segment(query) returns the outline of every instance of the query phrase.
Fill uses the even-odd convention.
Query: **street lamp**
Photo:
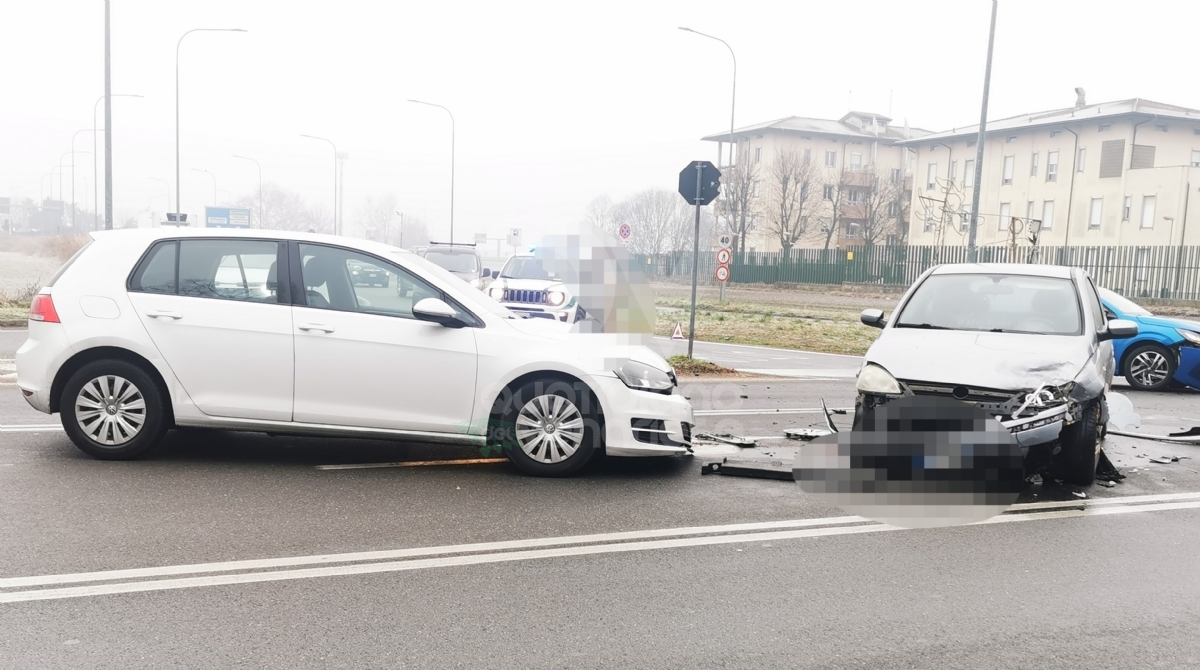
[[[410,99],[408,102],[412,103],[425,105],[439,108],[447,112],[450,117],[452,126],[451,149],[451,173],[450,196],[450,243],[453,244],[454,214],[454,187],[455,165],[455,120],[451,111],[446,107],[439,104]]]
[[[98,132],[96,118],[99,102],[103,101],[106,96],[101,95],[93,105],[93,168],[94,190],[94,219],[95,223],[94,228],[98,227],[99,223],[100,215],[98,207],[98,156],[97,141],[95,133]],[[107,97],[131,97],[142,98],[143,96],[135,94],[113,94]],[[110,173],[106,172],[106,185],[111,177]],[[167,206],[169,209],[169,201]]]
[[[334,180],[333,191],[334,195],[333,204],[333,220],[334,234],[338,234],[338,219],[337,215],[338,209],[338,151],[335,144],[330,140],[326,138],[303,134],[302,133],[301,137],[312,139],[321,140],[329,143],[333,149],[334,155]]]
[[[215,175],[209,171],[205,169],[191,168],[193,171],[197,171],[207,173],[211,177],[213,181],[214,195],[213,206],[216,206],[218,204],[217,199],[217,183]],[[178,190],[176,194],[178,196]]]
[[[731,117],[729,139],[729,162],[728,164],[731,168],[733,164],[734,134],[734,116],[736,105],[736,56],[730,45],[722,39],[717,37],[700,32],[687,27],[679,27],[680,30],[692,33],[718,41],[725,45],[729,51],[733,60],[733,79],[731,101]]]
[[[71,226],[74,230],[76,221],[75,216],[75,183],[74,162],[72,158],[72,209]],[[74,153],[76,139],[79,133],[90,132],[96,133],[96,129],[83,129],[78,131],[73,135],[71,147]],[[95,136],[93,134],[94,140],[95,144]],[[86,152],[78,152],[81,153],[88,153]],[[94,160],[94,167],[95,165],[95,158]]]
[[[262,209],[263,205],[262,192],[262,177],[261,166],[257,160],[252,158],[238,155],[233,155],[234,158],[248,160],[254,162],[258,169],[258,179],[259,185],[258,194],[259,226],[263,227]]]
[[[202,28],[185,31],[177,43],[176,53],[175,120],[176,131],[175,135],[176,189],[176,214],[181,213],[180,168],[180,143],[179,88],[179,58],[180,46],[184,38],[191,33],[203,31],[208,32],[248,32],[243,29],[213,28]]]
[[[59,202],[62,202],[62,182],[63,160],[66,156],[70,155],[72,158],[71,165],[73,176],[74,174],[74,154],[79,153],[86,153],[88,152],[83,152],[72,149],[71,151],[65,152],[60,158],[59,167]],[[61,220],[60,218],[59,227],[59,233],[61,233]]]

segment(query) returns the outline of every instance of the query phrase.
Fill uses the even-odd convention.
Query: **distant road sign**
[[[715,199],[720,191],[720,172],[710,161],[694,161],[682,170],[679,177],[679,192],[690,204],[707,205]],[[697,165],[700,169],[699,192],[697,192]]]
[[[628,240],[632,234],[632,230],[631,226],[627,223],[622,223],[618,229],[618,233],[620,237],[624,240]]]
[[[206,227],[219,228],[251,228],[251,213],[249,209],[205,207],[205,217]]]
[[[719,265],[716,269],[715,276],[718,282],[725,282],[729,279],[730,273],[728,266],[724,265]]]
[[[722,249],[728,249],[732,246],[733,240],[733,235],[730,233],[721,233],[718,237],[718,247]]]
[[[717,251],[716,257],[717,263],[721,265],[727,265],[731,260],[732,255],[728,248],[722,248]]]
[[[476,245],[482,245],[486,244],[487,240],[487,233],[475,233],[475,241]]]
[[[522,246],[522,229],[518,228],[514,228],[509,230],[508,241],[508,246]]]

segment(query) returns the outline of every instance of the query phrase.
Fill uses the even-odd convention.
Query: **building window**
[[[967,140],[967,147],[974,147],[976,144],[976,140]]]
[[[804,151],[804,164],[809,165],[811,162],[811,156],[812,152],[811,148],[806,148]]]
[[[1007,144],[1008,143],[1014,142],[1017,138],[1017,136],[1008,136],[1006,140]]]
[[[1049,151],[1047,158],[1046,182],[1057,182],[1059,151]]]
[[[900,216],[901,212],[901,204],[897,201],[892,201],[889,205],[888,211],[888,215],[892,217],[896,217]]]
[[[824,200],[828,201],[832,201],[834,198],[834,185],[825,185],[823,188],[823,196]]]
[[[1191,150],[1191,167],[1200,167],[1200,150]]]
[[[1034,216],[1034,210],[1035,204],[1033,200],[1028,200],[1025,215],[1025,223],[1027,230],[1032,231],[1036,230],[1033,224]]]
[[[1041,230],[1049,230],[1052,228],[1054,212],[1054,201],[1048,200],[1043,202]]]
[[[850,189],[848,193],[848,202],[854,204],[858,203],[860,200],[860,191],[857,189]]]
[[[971,211],[972,213],[971,205],[967,204],[962,204],[960,211],[960,231],[965,232],[969,230],[971,219]]]
[[[1103,202],[1102,198],[1092,198],[1090,205],[1089,220],[1088,225],[1090,229],[1099,229],[1101,225],[1102,210]]]
[[[975,160],[966,160],[964,164],[963,186],[968,188],[974,186],[975,172]]]
[[[1078,151],[1077,172],[1082,173],[1085,171],[1086,157],[1086,149],[1081,147]]]
[[[836,152],[828,149],[825,153],[825,165],[828,167],[836,167]]]
[[[950,166],[950,173],[949,177],[951,183],[957,183],[957,167],[958,161],[951,161]]]
[[[1060,135],[1061,131],[1059,130],[1055,130],[1051,131],[1050,135],[1052,138],[1057,137]]]
[[[928,208],[925,212],[924,220],[924,224],[923,228],[924,232],[931,232],[933,228],[933,223],[932,210]]]
[[[1153,228],[1156,203],[1156,196],[1144,196],[1142,205],[1141,228]]]
[[[1161,123],[1157,123],[1155,124],[1156,130],[1157,130],[1161,132],[1167,132],[1168,128],[1166,124]]]
[[[1104,132],[1108,131],[1111,127],[1111,124],[1101,124],[1099,127],[1099,132]]]
[[[902,170],[899,168],[893,168],[891,171],[891,179],[893,184],[901,184],[902,180]]]
[[[851,152],[851,170],[857,172],[862,170],[862,154],[859,152]]]
[[[761,147],[756,147],[754,154],[754,163],[761,163]]]
[[[999,231],[1008,231],[1011,223],[1011,204],[1006,202],[1000,204],[998,221]]]
[[[1124,196],[1123,206],[1122,221],[1129,221],[1131,216],[1132,200],[1132,196]]]
[[[1013,181],[1014,168],[1015,164],[1015,157],[1011,155],[1004,157],[1003,168],[1003,177],[1002,184],[1007,185],[1011,185]]]
[[[756,180],[753,185],[753,196],[757,198],[760,194],[760,183]]]
[[[1040,154],[1037,152],[1033,152],[1031,159],[1031,168],[1030,175],[1036,177],[1038,173],[1039,157]]]
[[[937,169],[937,163],[930,163],[927,167],[927,189],[934,189],[936,185]]]

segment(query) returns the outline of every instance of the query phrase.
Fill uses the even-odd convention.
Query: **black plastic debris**
[[[1125,479],[1125,476],[1116,468],[1103,450],[1101,450],[1096,469],[1096,479],[1106,481],[1117,481]]]
[[[703,464],[701,468],[701,475],[717,474],[719,475],[767,479],[785,481],[794,481],[793,464],[780,459],[752,458],[736,458],[730,457],[717,461]]]
[[[789,439],[808,441],[830,434],[831,431],[822,429],[804,428],[797,428],[793,429],[788,429],[784,431],[785,436]]]

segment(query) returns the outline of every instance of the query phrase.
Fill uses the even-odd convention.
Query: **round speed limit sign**
[[[724,265],[720,265],[716,268],[715,275],[717,281],[721,282],[725,282],[729,279],[730,271],[728,267]]]
[[[731,258],[731,253],[729,249],[725,248],[722,248],[717,251],[716,258],[718,264],[722,265],[726,265],[730,262]]]

